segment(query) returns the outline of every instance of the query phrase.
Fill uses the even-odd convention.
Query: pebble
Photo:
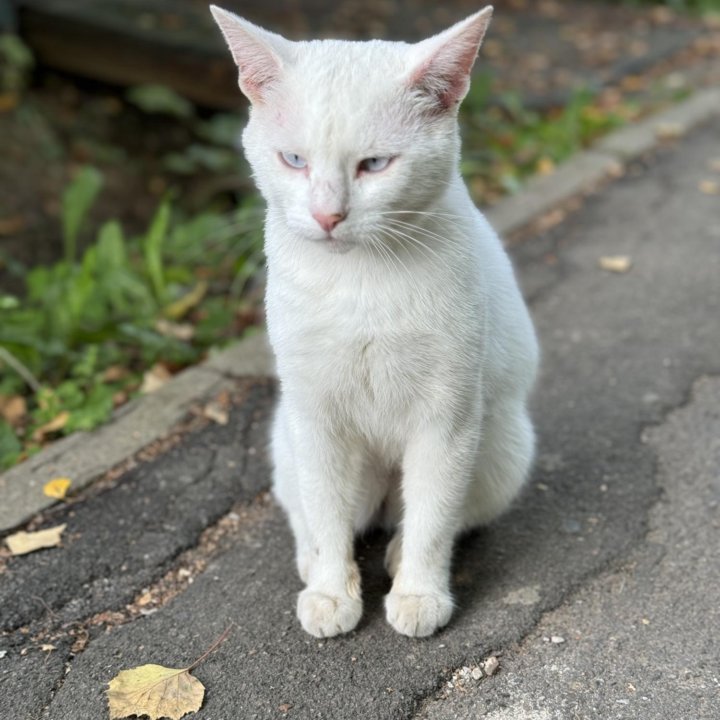
[[[557,635],[552,635],[550,638],[550,642],[554,644],[560,644],[565,643],[565,638],[561,636]]]
[[[499,662],[496,656],[491,656],[485,660],[483,664],[483,669],[486,675],[491,676],[497,671],[499,667]]]

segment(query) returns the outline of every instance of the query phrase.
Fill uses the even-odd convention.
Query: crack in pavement
[[[481,716],[493,720],[521,720],[531,716],[551,720],[594,717],[622,720],[663,717],[692,717],[701,720],[714,720],[720,711],[720,650],[714,641],[720,629],[720,613],[716,600],[720,591],[720,571],[714,551],[720,537],[720,376],[704,376],[694,381],[689,401],[672,410],[663,423],[647,428],[644,438],[659,455],[658,481],[664,493],[651,510],[647,536],[617,566],[595,577],[552,612],[544,614],[534,631],[506,652],[502,674],[481,690],[475,687],[437,702],[426,700],[417,715],[418,720],[445,720]],[[564,637],[556,646],[546,641],[553,632]]]

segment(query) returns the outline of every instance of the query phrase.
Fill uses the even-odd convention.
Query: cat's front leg
[[[391,591],[385,600],[387,620],[398,632],[410,636],[427,636],[446,624],[451,616],[454,604],[450,589],[450,569],[453,544],[462,523],[462,509],[473,467],[478,440],[476,431],[469,429],[458,432],[440,425],[426,428],[414,436],[407,446],[403,460],[402,494],[404,503],[402,535],[397,537],[391,562],[397,566]]]
[[[307,560],[304,572],[307,586],[298,596],[297,613],[304,630],[317,637],[329,637],[351,631],[361,619],[362,607],[359,570],[353,556],[353,522],[358,494],[359,458],[352,445],[339,439],[322,421],[295,413],[290,425],[298,488],[306,533],[303,542]]]

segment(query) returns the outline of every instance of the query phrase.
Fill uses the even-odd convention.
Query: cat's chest
[[[312,391],[316,397],[324,397],[328,402],[345,403],[350,399],[355,403],[369,404],[384,409],[403,407],[443,370],[444,359],[453,349],[448,347],[447,329],[428,322],[427,301],[422,298],[373,297],[369,299],[329,293],[311,303],[307,298],[298,304],[288,300],[268,307],[270,331],[281,374]]]

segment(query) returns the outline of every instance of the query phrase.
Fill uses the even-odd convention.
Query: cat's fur
[[[453,610],[449,573],[453,543],[459,532],[490,521],[506,509],[525,481],[533,454],[533,432],[525,404],[536,373],[538,353],[533,327],[499,238],[473,204],[460,177],[457,109],[468,88],[471,68],[492,13],[489,7],[422,43],[325,41],[291,42],[213,6],[212,10],[240,69],[240,86],[253,106],[242,143],[266,202],[267,322],[282,389],[272,434],[275,494],[287,512],[296,539],[298,570],[307,587],[299,595],[297,611],[304,630],[321,638],[353,630],[362,615],[360,578],[353,554],[353,535],[377,522],[396,531],[387,551],[387,567],[394,579],[386,604],[387,619],[400,634],[426,636],[447,623]],[[395,158],[384,171],[368,172],[364,158]],[[280,153],[291,153],[290,161],[308,165],[297,170],[284,163]]]

